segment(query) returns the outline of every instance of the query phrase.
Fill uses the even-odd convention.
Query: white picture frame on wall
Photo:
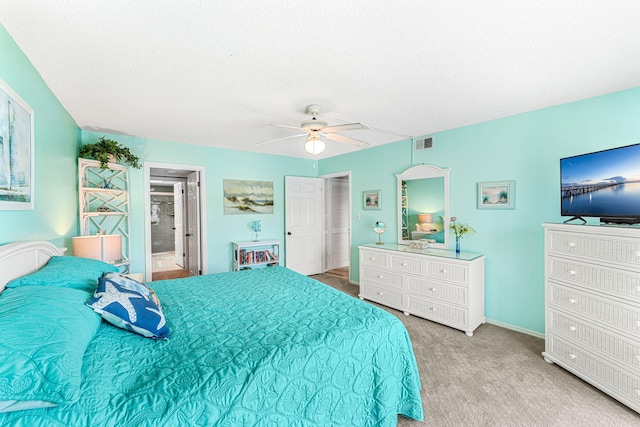
[[[477,209],[515,209],[515,180],[505,180],[507,181],[477,182]]]
[[[34,210],[34,126],[33,111],[29,105],[0,78],[0,210]]]

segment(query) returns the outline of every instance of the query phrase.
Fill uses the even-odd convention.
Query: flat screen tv
[[[637,144],[565,158],[560,160],[561,189],[561,215],[573,217],[565,222],[577,219],[586,222],[583,217],[600,217],[600,221],[604,223],[635,224],[640,222],[640,144]]]

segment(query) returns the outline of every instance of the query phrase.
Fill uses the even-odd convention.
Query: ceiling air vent
[[[431,137],[428,137],[424,138],[420,138],[415,140],[415,151],[420,151],[430,149],[434,148],[433,147],[433,138]]]

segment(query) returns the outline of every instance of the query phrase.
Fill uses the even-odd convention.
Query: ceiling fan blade
[[[350,123],[348,124],[336,125],[323,128],[322,131],[325,132],[339,132],[351,130],[370,129],[367,125],[359,123]]]
[[[303,130],[300,127],[287,125],[279,124],[271,124],[271,126],[281,127],[294,129],[299,130]]]
[[[337,134],[322,134],[328,139],[362,148],[367,147],[370,145],[366,142],[362,141],[352,138]]]
[[[307,136],[307,133],[303,133],[301,134],[293,135],[275,139],[270,140],[258,143],[255,145],[262,145],[274,142],[292,138],[303,136]]]

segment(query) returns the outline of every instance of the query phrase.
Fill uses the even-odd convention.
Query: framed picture
[[[272,181],[227,180],[223,180],[224,210],[224,215],[245,214],[274,214],[274,193]]]
[[[381,190],[372,190],[368,191],[363,191],[363,209],[370,210],[381,210]]]
[[[34,136],[33,111],[26,102],[19,97],[4,81],[0,80],[0,210],[32,210],[34,206]]]
[[[515,180],[510,180],[508,181],[482,182],[477,183],[477,209],[515,209]]]

